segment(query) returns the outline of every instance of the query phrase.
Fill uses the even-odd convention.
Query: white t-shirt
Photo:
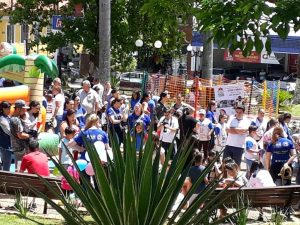
[[[56,106],[56,102],[60,102],[60,106],[56,115],[58,116],[62,116],[64,111],[64,105],[65,99],[63,94],[59,93],[55,96],[55,97],[53,101],[53,113],[55,110]]]
[[[267,120],[265,119],[264,118],[261,122],[257,117],[255,121],[252,122],[258,127],[257,131],[257,135],[260,137],[262,137],[266,130],[267,126]],[[256,139],[259,140],[259,139],[260,138]]]
[[[198,129],[197,128],[198,137],[200,141],[209,141],[211,139],[210,135],[208,138],[208,134],[213,128],[213,126],[211,122],[208,118],[206,118],[202,121],[199,120],[197,123]]]
[[[95,104],[98,103],[99,103],[99,97],[97,93],[97,92],[92,89],[89,90],[89,92],[85,92],[82,88],[80,91],[79,89],[79,94],[81,106],[86,110],[87,114],[90,114],[95,112]]]
[[[266,187],[274,187],[276,186],[269,172],[270,171],[264,170],[266,169],[262,169],[255,172],[250,178],[247,187],[255,188]]]
[[[245,142],[247,135],[248,137],[248,132],[243,133],[245,134],[234,134],[228,133],[227,142],[226,140],[226,145],[240,148],[244,148],[245,146]],[[227,124],[228,129],[229,128],[235,128],[244,129],[248,129],[251,124],[251,121],[247,118],[243,117],[243,119],[239,120],[235,117],[231,117]]]
[[[177,131],[174,131],[167,128],[163,128],[161,131],[160,136],[160,140],[164,142],[171,143],[172,143],[173,139],[175,138],[176,134]],[[179,129],[179,125],[178,120],[176,117],[172,116],[171,119],[167,120],[164,115],[159,121],[158,126],[158,127],[165,122],[168,124],[165,126],[168,126],[172,128]]]
[[[60,142],[58,146],[58,148],[59,148],[63,149],[61,151],[61,164],[66,165],[70,165],[72,162],[70,157],[67,152],[67,150],[63,144],[61,143],[64,142],[66,146],[67,144],[71,141],[65,138],[63,138]],[[70,153],[73,153],[74,149],[73,149],[69,147],[68,150],[69,148]]]
[[[247,159],[252,160],[258,160],[258,155],[259,151],[258,144],[256,140],[249,136],[248,136],[245,141],[246,143],[245,148],[246,152],[245,150],[245,156],[243,156]],[[256,153],[248,151],[248,149],[250,149],[254,151],[256,151]]]

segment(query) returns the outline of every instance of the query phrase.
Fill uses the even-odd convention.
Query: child
[[[219,122],[216,126],[214,130],[215,132],[216,137],[215,140],[215,151],[218,152],[222,151],[224,148],[226,144],[227,137],[226,126],[227,118],[228,120],[227,115],[221,115],[223,114],[219,115]]]
[[[252,164],[254,160],[259,160],[259,149],[258,144],[255,138],[257,137],[257,133],[256,132],[258,128],[257,126],[250,125],[248,131],[249,131],[249,135],[246,139],[245,142],[246,142],[245,146],[246,150],[245,155],[246,164],[247,170],[246,168],[247,178],[250,178],[250,169]]]
[[[185,181],[182,190],[182,192],[185,196],[191,187],[193,183],[195,183],[202,174],[205,169],[205,166],[203,165],[204,155],[198,150],[196,151],[194,151],[194,159],[195,165],[191,167],[189,172],[188,176]],[[208,182],[207,177],[204,178],[204,179],[199,185],[189,200],[190,203],[192,203],[199,193],[205,189],[206,185]]]
[[[208,182],[211,182],[216,179],[220,176],[222,172],[220,168],[221,168],[220,160],[218,159],[214,164],[214,165],[208,175]],[[214,151],[212,151],[208,153],[208,157],[207,164],[208,165],[214,160],[216,156],[216,152]]]
[[[147,138],[147,133],[145,133],[144,128],[144,123],[141,121],[137,121],[135,125],[135,129],[132,135],[135,137],[135,141],[136,151],[138,152],[143,148],[143,144],[146,142]]]
[[[70,164],[72,164],[70,157],[68,154],[66,147],[69,142],[73,139],[76,133],[76,130],[71,127],[66,127],[65,130],[65,138],[63,138],[60,142],[58,148],[59,146],[59,160],[63,166],[64,166],[66,170]],[[74,148],[68,148],[71,154],[72,152],[73,154]]]

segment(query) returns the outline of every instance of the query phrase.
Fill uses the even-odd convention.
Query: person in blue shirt
[[[214,112],[216,111],[216,109],[217,105],[215,101],[210,101],[208,104],[206,112],[206,118],[208,118],[213,124],[217,124],[217,118],[216,120]]]
[[[291,114],[289,113],[285,113],[281,115],[280,115],[278,119],[279,123],[282,128],[284,132],[284,136],[288,138],[288,139],[294,143],[294,141],[291,134],[287,124],[291,121]]]
[[[134,110],[135,105],[139,102],[140,102],[141,99],[139,98],[141,98],[140,91],[134,91],[132,94],[130,102],[130,109],[133,110]]]
[[[104,131],[101,129],[101,125],[100,125],[98,116],[95,114],[91,114],[86,124],[85,129],[78,134],[73,140],[68,143],[68,147],[72,147],[76,146],[78,148],[76,149],[81,149],[81,159],[85,159],[85,148],[84,137],[91,141],[93,143],[99,141],[104,143],[106,149],[109,149],[109,141],[108,134]]]
[[[283,182],[282,178],[278,175],[283,167],[286,166],[291,163],[296,154],[294,145],[292,141],[287,138],[284,137],[283,129],[280,127],[275,127],[273,133],[272,138],[272,142],[267,146],[265,160],[265,166],[267,170],[269,170],[274,182],[277,186],[284,185],[284,184],[289,185],[291,184],[291,179],[285,180],[285,182]]]
[[[82,108],[80,104],[80,100],[79,96],[75,96],[74,99],[74,108],[76,111],[76,118],[79,124],[80,129],[84,128],[85,124],[85,119],[86,111],[83,107]]]
[[[135,125],[135,124],[138,120],[143,122],[144,130],[147,130],[150,125],[151,121],[150,117],[143,112],[143,109],[141,104],[139,103],[137,103],[134,108],[134,112],[129,115],[128,120],[129,130],[132,131]]]
[[[119,144],[123,143],[123,132],[122,121],[126,121],[126,118],[121,111],[120,108],[122,104],[122,100],[117,98],[116,98],[112,100],[111,105],[107,112],[107,116],[109,121],[109,128],[110,130],[115,132],[117,136],[117,139]]]
[[[204,169],[205,171],[204,160],[204,155],[197,149],[195,149],[194,152],[194,161],[195,165],[190,168],[189,173],[184,183],[182,190],[183,195],[186,195],[189,190],[192,186],[198,179],[203,173]],[[205,188],[208,183],[208,180],[206,176],[196,189],[189,201],[189,203],[192,203],[199,193],[201,193]]]
[[[144,129],[144,125],[143,121],[137,121],[134,126],[134,130],[131,133],[132,138],[135,138],[135,143],[136,151],[138,152],[142,149],[144,144],[147,139],[147,133]]]

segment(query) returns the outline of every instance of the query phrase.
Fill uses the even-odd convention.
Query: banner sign
[[[239,62],[254,63],[273,64],[279,64],[279,63],[274,53],[272,52],[269,56],[268,53],[264,51],[260,54],[255,51],[251,51],[251,53],[249,56],[245,57],[243,55],[241,50],[237,50],[230,54],[229,50],[225,50],[224,53],[224,60],[226,61]]]
[[[214,87],[215,99],[217,103],[217,114],[224,114],[231,115],[235,113],[235,112],[234,108],[238,105],[243,105],[244,103],[244,92],[245,94],[244,85],[242,84],[234,84],[230,85],[219,85]]]

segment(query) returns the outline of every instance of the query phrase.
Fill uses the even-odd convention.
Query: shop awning
[[[276,35],[270,35],[271,39],[271,47],[273,52],[276,53],[281,53],[296,54],[300,54],[300,36],[289,36],[284,40],[278,36]],[[203,35],[201,35],[201,33],[194,31],[193,30],[192,46],[203,46]],[[215,42],[214,47],[216,50],[218,47],[218,46]]]

